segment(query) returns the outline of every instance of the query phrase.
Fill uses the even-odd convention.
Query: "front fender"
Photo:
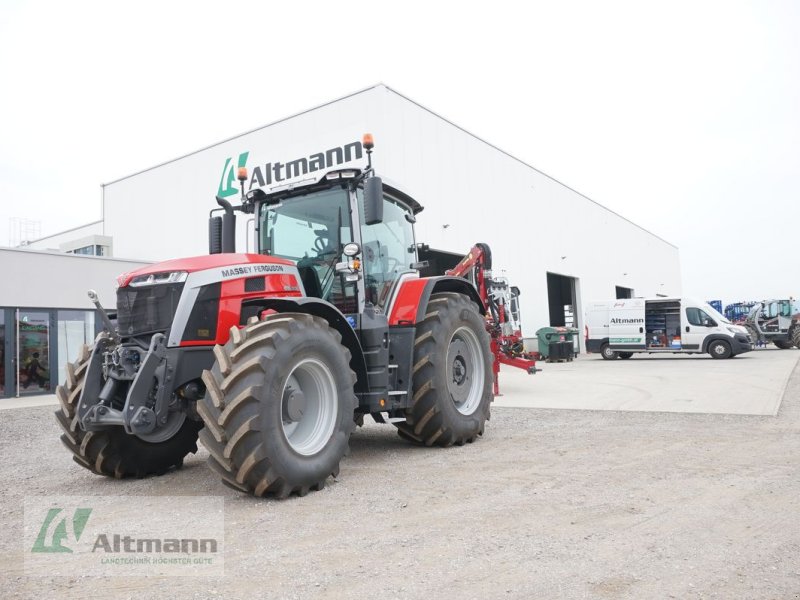
[[[342,337],[342,343],[351,353],[350,365],[357,377],[355,392],[368,392],[367,371],[363,351],[359,339],[343,314],[333,305],[326,301],[313,297],[298,297],[296,298],[265,298],[243,302],[242,307],[249,306],[257,306],[260,312],[264,310],[274,310],[280,313],[295,312],[315,315],[325,319]]]
[[[439,276],[435,277],[410,279],[402,282],[390,311],[389,318],[389,326],[404,326],[415,325],[423,320],[427,312],[427,306],[431,295],[435,293],[447,292],[464,294],[477,304],[479,311],[482,315],[486,315],[486,309],[475,287],[468,281],[462,278],[449,276]]]

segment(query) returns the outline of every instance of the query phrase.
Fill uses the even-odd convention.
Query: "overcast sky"
[[[0,246],[9,243],[11,217],[40,221],[43,236],[100,218],[100,184],[369,86],[380,81],[680,247],[685,295],[727,300],[800,295],[800,2],[432,2],[144,2],[20,2],[1,0],[0,13]]]

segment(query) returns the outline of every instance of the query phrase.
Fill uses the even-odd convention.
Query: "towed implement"
[[[366,415],[396,427],[400,436],[418,445],[445,446],[469,444],[483,434],[492,399],[493,363],[498,361],[496,346],[486,327],[486,300],[470,282],[453,274],[420,278],[413,224],[422,207],[408,195],[381,182],[371,165],[372,139],[366,135],[367,168],[330,171],[318,179],[281,187],[245,191],[246,170],[239,170],[243,201],[236,207],[219,197],[209,222],[209,255],[159,263],[119,276],[115,327],[100,308],[107,327],[73,364],[66,365],[67,382],[56,391],[61,405],[56,417],[64,432],[61,438],[76,462],[95,473],[120,478],[161,474],[180,466],[187,455],[197,450],[197,439],[209,450],[208,464],[226,485],[253,495],[282,497],[322,489],[330,475],[336,476],[353,431]],[[257,254],[235,253],[235,212],[254,216]]]

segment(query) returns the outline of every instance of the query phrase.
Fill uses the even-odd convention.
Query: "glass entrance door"
[[[6,386],[6,364],[7,356],[5,317],[5,310],[0,307],[0,398],[1,398],[7,395]]]
[[[19,394],[41,394],[52,390],[50,368],[50,313],[45,311],[32,311],[18,310],[16,314],[16,344],[15,379],[14,384]]]

